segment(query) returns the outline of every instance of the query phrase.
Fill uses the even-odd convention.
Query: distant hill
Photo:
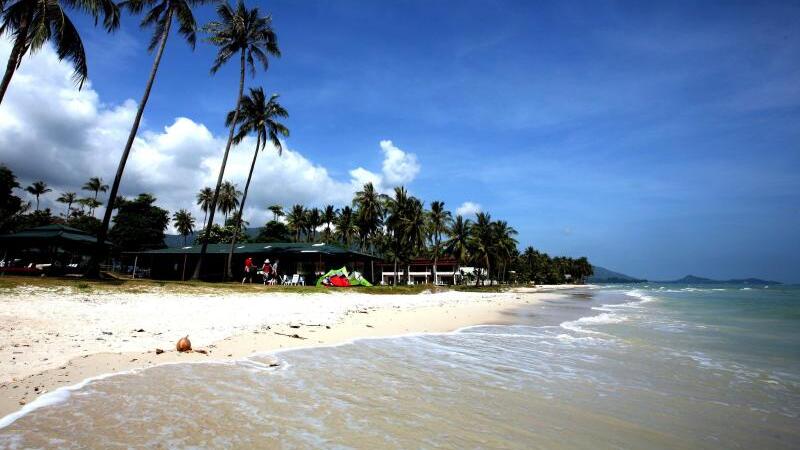
[[[646,282],[647,280],[637,278],[617,272],[598,266],[592,266],[593,268],[594,274],[586,280],[590,283],[637,283]]]
[[[671,284],[722,284],[745,285],[778,285],[782,283],[776,281],[759,279],[757,278],[734,279],[724,280],[716,280],[692,275],[688,275],[677,280],[665,281],[659,281],[656,283]]]

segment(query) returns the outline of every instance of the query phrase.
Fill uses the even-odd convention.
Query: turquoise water
[[[62,447],[389,448],[799,448],[800,439],[800,289],[791,287],[687,286],[636,285],[589,289],[538,305],[506,312],[507,323],[472,327],[452,333],[360,340],[346,345],[289,351],[225,364],[170,365],[91,382],[58,403],[36,410],[0,430],[0,447]],[[281,362],[277,368],[264,364],[275,357]]]

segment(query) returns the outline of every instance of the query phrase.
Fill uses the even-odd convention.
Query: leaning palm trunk
[[[171,10],[168,14],[164,30],[142,99],[139,104],[135,118],[125,147],[109,194],[106,208],[101,226],[98,232],[95,251],[90,261],[86,277],[96,278],[100,276],[99,266],[105,252],[105,243],[117,195],[126,163],[139,128],[142,116],[150,94],[169,35],[172,15]]]
[[[0,105],[2,102],[5,94],[7,90],[13,75],[19,66],[25,51],[24,38],[27,34],[29,25],[27,21],[23,21],[20,25],[17,33],[18,37],[15,41],[11,52],[9,56],[7,66],[2,81],[0,84]]]
[[[227,274],[228,278],[233,276],[232,265],[233,253],[237,238],[241,225],[243,212],[251,180],[258,154],[260,145],[260,136],[258,136],[253,158],[248,176],[243,194],[242,200],[239,207],[239,211],[236,222],[236,227],[232,237],[228,255]]]
[[[239,90],[238,91],[235,110],[230,129],[229,136],[224,153],[212,202],[209,208],[209,216],[205,234],[206,238],[203,240],[197,264],[191,280],[197,280],[201,277],[203,261],[207,251],[208,241],[207,237],[210,236],[211,228],[217,206],[218,199],[221,187],[229,153],[232,143],[236,124],[238,120],[240,106],[243,94],[245,75],[245,50],[244,47],[241,51]]]

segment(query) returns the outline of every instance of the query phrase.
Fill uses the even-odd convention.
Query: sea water
[[[0,429],[0,448],[51,447],[274,448],[800,448],[800,288],[789,287],[635,285],[585,289],[539,305],[507,311],[504,323],[470,327],[451,333],[360,340],[340,346],[294,350],[227,363],[167,365],[92,381],[69,393],[62,391],[51,404],[23,415]],[[272,368],[268,363],[277,358],[280,364]]]

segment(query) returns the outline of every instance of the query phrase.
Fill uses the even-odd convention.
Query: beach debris
[[[145,331],[145,330],[141,328],[136,330],[135,331],[140,333]]]
[[[158,355],[164,353],[164,350],[160,349],[161,348],[156,348],[155,351],[156,355]]]
[[[102,331],[102,334],[107,335],[112,335],[113,333],[109,331]]]
[[[308,339],[297,334],[288,334],[276,332],[274,332],[275,334],[289,337],[297,339]]]
[[[294,325],[292,324],[288,326],[291,328],[296,329],[301,327],[301,325]]]
[[[199,349],[197,350],[193,350],[198,353],[205,354],[207,355],[208,353],[208,351],[203,349]]]
[[[370,328],[374,328],[372,325],[368,324],[366,324],[366,327]]]
[[[187,352],[192,350],[191,343],[187,335],[179,340],[176,345],[176,348],[178,352]]]

